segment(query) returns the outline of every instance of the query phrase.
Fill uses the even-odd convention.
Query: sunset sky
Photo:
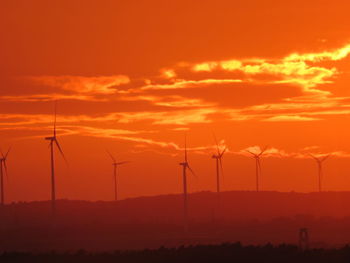
[[[350,22],[348,1],[297,0],[291,1],[228,0],[206,1],[127,0],[123,1],[61,0],[2,0],[0,12],[0,146],[3,151],[13,145],[8,161],[7,201],[46,200],[50,198],[50,166],[48,142],[43,139],[52,133],[54,101],[57,100],[58,138],[68,160],[67,166],[57,151],[57,198],[96,200],[113,200],[112,166],[107,149],[121,161],[132,161],[119,169],[120,198],[125,198],[148,195],[180,193],[182,189],[181,166],[185,134],[189,149],[189,161],[198,178],[189,177],[190,192],[215,189],[215,162],[211,157],[215,150],[214,131],[221,147],[229,147],[224,156],[223,190],[255,190],[255,163],[245,150],[258,151],[265,146],[269,147],[262,161],[261,190],[317,192],[317,165],[307,154],[321,155],[331,153],[332,157],[324,163],[324,190],[350,190]]]

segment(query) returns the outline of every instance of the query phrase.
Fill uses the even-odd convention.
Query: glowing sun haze
[[[112,166],[106,149],[115,154],[118,160],[132,162],[119,168],[120,198],[181,192],[181,168],[178,164],[183,158],[184,135],[188,138],[189,160],[198,177],[189,179],[190,191],[215,190],[215,162],[211,157],[215,149],[214,131],[219,140],[220,147],[229,147],[224,157],[224,169],[223,190],[255,190],[254,160],[246,151],[257,152],[265,146],[269,146],[262,160],[261,190],[285,191],[317,191],[317,166],[307,153],[318,155],[333,154],[324,165],[324,190],[350,190],[350,117],[350,32],[349,4],[345,1],[260,1],[256,0],[234,1],[225,0],[213,1],[90,1],[3,0],[0,12],[0,145],[3,150],[12,145],[13,149],[8,159],[9,179],[6,183],[9,201],[49,199],[50,188],[49,151],[45,136],[50,136],[52,129],[54,101],[58,101],[58,134],[61,145],[69,162],[68,167],[57,154],[57,194],[59,198],[98,200],[113,200]]]

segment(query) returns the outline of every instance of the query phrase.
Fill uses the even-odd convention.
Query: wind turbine
[[[0,184],[1,192],[1,204],[2,206],[5,204],[5,200],[4,183],[4,173],[6,173],[6,177],[8,174],[7,169],[7,165],[6,163],[8,154],[9,154],[11,148],[9,148],[5,155],[4,155],[2,151],[0,151],[1,155],[0,162]]]
[[[66,163],[67,161],[63,152],[57,139],[56,133],[56,129],[57,109],[57,103],[55,103],[54,121],[53,132],[53,136],[44,138],[49,141],[50,154],[51,162],[51,192],[52,210],[55,215],[56,205],[56,195],[55,176],[55,171],[54,152],[54,146],[56,145],[57,148],[65,161]]]
[[[324,161],[330,157],[330,154],[320,157],[317,157],[311,154],[309,154],[311,158],[312,158],[317,162],[318,170],[319,186],[319,192],[323,191],[321,186],[323,174],[322,165]]]
[[[109,152],[107,150],[107,152],[111,158],[113,162],[112,164],[114,168],[113,169],[114,184],[115,196],[115,201],[119,200],[118,199],[117,192],[117,167],[124,164],[129,163],[129,161],[117,162],[113,155]]]
[[[261,153],[255,153],[248,150],[246,151],[251,154],[255,160],[256,168],[256,190],[258,193],[259,189],[259,177],[261,174],[261,166],[260,159],[265,151],[267,150],[267,147],[264,148],[264,149],[259,152]]]
[[[194,172],[189,165],[187,155],[187,146],[186,137],[185,139],[185,143],[184,158],[184,162],[179,163],[183,168],[183,184],[184,210],[184,231],[187,232],[188,232],[188,206],[187,179],[187,168],[195,177],[195,173]]]
[[[217,153],[212,155],[212,158],[216,160],[216,170],[217,188],[217,192],[219,195],[220,191],[220,170],[221,168],[221,177],[223,174],[223,168],[222,161],[223,155],[225,152],[227,148],[226,147],[221,151],[220,151],[218,143],[215,134],[214,137],[217,149]],[[220,166],[220,169],[219,168]]]

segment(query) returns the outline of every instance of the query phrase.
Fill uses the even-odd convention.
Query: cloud
[[[154,96],[150,95],[129,95],[120,97],[121,102],[122,101],[147,101],[152,103],[153,105],[158,106],[168,107],[175,108],[189,108],[210,107],[215,106],[215,104],[207,102],[201,99],[193,98],[189,98],[177,95]]]
[[[176,155],[181,154],[184,149],[177,143],[170,141],[162,141],[151,138],[153,133],[157,132],[157,130],[144,130],[138,129],[134,130],[119,128],[105,128],[94,126],[76,124],[70,125],[65,122],[80,119],[76,117],[67,117],[58,123],[64,123],[57,126],[58,136],[83,136],[119,140],[135,143],[135,147],[146,147],[148,144],[159,148],[159,150],[152,149],[155,151],[160,151],[164,154]],[[0,127],[0,131],[19,131],[34,132],[36,135],[28,136],[21,136],[20,139],[31,139],[42,138],[51,134],[52,130],[52,116],[42,115],[25,121],[21,121],[16,125],[7,125],[2,123]],[[345,158],[350,158],[350,153],[344,151],[338,150],[327,152],[320,152],[320,146],[313,146],[305,147],[299,151],[295,152],[289,152],[276,147],[268,146],[261,157],[266,158],[285,158],[306,159],[310,158],[310,154],[319,157],[330,155],[334,157]],[[219,145],[220,151],[227,147],[226,154],[241,155],[251,157],[248,151],[258,154],[266,147],[254,146],[250,146],[238,151],[232,151],[224,140],[220,140]],[[216,152],[216,144],[202,145],[188,147],[187,150],[200,155],[210,155]],[[186,127],[173,128],[173,130],[182,132],[189,129]],[[38,126],[37,123],[42,123],[43,125]],[[16,116],[16,118],[21,118],[21,116]],[[110,120],[110,116],[105,118]],[[35,123],[30,122],[34,119]]]
[[[104,138],[122,140],[136,143],[135,147],[140,148],[148,147],[150,145],[154,146],[159,147],[159,150],[151,149],[147,148],[147,151],[150,151],[161,154],[165,154],[174,156],[183,154],[185,148],[177,143],[169,141],[168,142],[164,141],[154,140],[154,139],[137,136],[134,136],[140,133],[127,130],[117,130],[111,129],[95,128],[83,126],[72,127],[72,129],[76,131],[76,133],[85,136],[91,136],[93,137]],[[211,153],[216,151],[216,145],[209,145],[205,146],[193,146],[191,147],[187,146],[186,150],[195,154],[204,155],[210,156]],[[219,146],[221,148],[226,146],[229,153],[228,147],[226,145],[224,140],[221,140]]]
[[[318,118],[308,117],[304,116],[294,115],[277,115],[279,116],[275,116],[264,119],[264,121],[273,122],[277,122],[286,121],[284,122],[293,121],[314,121],[321,120]]]
[[[122,140],[137,143],[136,147],[145,147],[145,145],[151,145],[159,147],[164,149],[168,151],[176,151],[175,155],[176,154],[181,154],[186,149],[177,143],[169,141],[168,142],[164,141],[154,140],[154,139],[137,136],[134,136],[143,133],[150,133],[147,131],[142,132],[138,131],[134,131],[119,129],[109,129],[92,127],[84,126],[71,126],[72,131],[71,134],[79,134],[85,136],[89,136],[101,138],[105,138]],[[187,147],[187,151],[190,151],[196,154],[207,154],[211,151],[215,150],[217,146],[211,145],[206,146],[197,146]],[[225,142],[222,140],[219,145],[220,148],[225,147]],[[174,155],[174,153],[170,153],[170,154]]]
[[[78,94],[69,95],[65,94],[61,94],[53,93],[51,94],[40,94],[30,95],[8,96],[0,96],[0,100],[4,101],[15,102],[42,102],[60,100],[72,100],[91,101],[105,101],[108,99],[104,98],[98,98],[94,96]]]
[[[202,63],[196,64],[192,66],[193,71],[197,72],[204,71],[206,72],[210,72],[218,68],[219,64],[218,62],[204,62]]]
[[[29,77],[28,79],[37,84],[56,88],[54,93],[48,94],[42,93],[16,96],[10,95],[0,97],[1,100],[26,102],[58,100],[76,100],[102,102],[113,101],[116,105],[120,102],[130,105],[131,111],[120,111],[100,113],[99,115],[87,115],[89,114],[59,116],[59,122],[66,127],[71,126],[66,132],[79,131],[72,126],[79,127],[81,133],[98,137],[97,132],[103,132],[101,136],[113,138],[123,138],[130,141],[167,146],[167,142],[155,142],[150,139],[140,137],[136,138],[134,133],[122,134],[114,127],[107,130],[106,125],[129,125],[149,127],[153,129],[159,129],[164,125],[167,130],[182,131],[194,124],[207,124],[215,122],[219,117],[226,121],[245,121],[249,120],[271,122],[300,122],[324,120],[327,115],[346,115],[350,113],[350,105],[344,104],[346,97],[334,97],[330,91],[321,90],[316,87],[321,84],[332,83],[339,72],[337,68],[316,64],[322,61],[337,61],[346,58],[350,51],[350,44],[339,49],[317,53],[293,54],[280,58],[250,58],[203,62],[195,64],[188,63],[172,68],[168,67],[160,70],[160,75],[154,77],[144,76],[136,80],[124,75],[100,76],[91,77],[83,76],[49,76]],[[52,123],[52,116],[40,114],[0,114],[1,128],[6,129],[13,127],[34,126],[46,126]],[[265,97],[261,101],[268,101],[260,104],[250,101],[242,106],[236,101],[245,99],[240,97],[251,95],[247,92],[236,89],[238,85],[248,90],[258,87],[263,92],[273,86],[277,89],[293,86],[292,96],[286,98],[286,89],[282,92],[277,92],[277,98]],[[277,154],[276,150],[270,149],[265,153],[271,155]],[[239,98],[231,101],[233,90]],[[96,126],[103,125],[104,129],[99,130]],[[201,147],[198,152],[204,151]]]
[[[175,128],[171,129],[171,130],[178,131],[187,131],[190,129],[187,127],[179,127]]]
[[[175,70],[173,69],[162,69],[161,72],[161,76],[166,79],[174,79],[176,76]]]
[[[346,58],[350,53],[350,44],[348,44],[341,48],[333,50],[334,51],[328,51],[317,53],[308,53],[304,54],[294,53],[290,55],[285,58],[286,61],[303,61],[320,62],[326,60],[337,61]]]
[[[71,136],[75,135],[100,138],[120,140],[131,142],[157,146],[163,148],[168,148],[177,150],[181,148],[176,144],[172,142],[164,142],[138,136],[143,133],[150,133],[150,131],[132,130],[121,129],[103,128],[88,126],[79,125],[69,126],[65,125],[57,126],[57,137],[67,136]],[[18,139],[32,139],[43,138],[47,136],[51,135],[52,130],[52,126],[37,127],[18,126],[14,127],[10,127],[0,128],[0,130],[16,130],[31,131],[40,132],[40,135],[26,136],[22,136]]]
[[[311,88],[321,84],[331,83],[330,78],[337,74],[336,68],[327,68],[307,65],[304,61],[287,61],[283,59],[279,61],[269,61],[271,62],[261,61],[260,63],[248,64],[244,64],[236,60],[217,62],[208,62],[192,66],[194,71],[211,71],[215,69],[226,71],[240,71],[248,76],[241,80],[241,82],[248,81],[252,81],[251,77],[253,76],[265,74],[275,76],[277,80],[267,80],[264,82],[277,83],[290,83],[302,86],[308,92],[307,88]],[[255,82],[263,82],[260,79]]]
[[[289,121],[310,121],[323,120],[326,116],[335,115],[348,115],[350,112],[350,106],[344,103],[344,101],[348,100],[348,97],[335,97],[321,96],[315,95],[317,96],[302,96],[284,99],[282,102],[261,104],[233,110],[227,110],[227,114],[231,116],[231,119],[235,121],[254,120],[277,122],[282,121],[282,122]]]
[[[143,91],[150,90],[162,90],[177,89],[181,89],[198,88],[208,86],[206,85],[221,84],[238,83],[242,82],[242,80],[236,79],[211,79],[193,80],[189,80],[180,79],[176,80],[172,83],[166,84],[150,84],[142,87],[139,89]]]
[[[53,123],[53,116],[46,114],[0,114],[0,127],[7,126],[28,125],[32,125],[49,124]],[[90,122],[114,120],[113,114],[106,114],[108,115],[99,116],[95,117],[86,115],[69,115],[71,116],[64,115],[60,115],[57,119],[59,123],[67,123]]]
[[[121,123],[129,123],[139,121],[137,122],[149,120],[154,124],[163,125],[185,125],[195,123],[209,123],[213,121],[207,117],[217,112],[215,108],[202,108],[200,109],[193,109],[182,111],[175,111],[153,112],[148,112],[126,113],[120,113],[116,114],[117,120]]]
[[[74,92],[80,94],[113,94],[119,91],[116,88],[116,87],[130,83],[129,77],[124,75],[102,76],[93,77],[79,76],[65,75],[67,76],[48,76],[28,77],[28,79],[41,85],[56,87],[60,89]]]
[[[260,59],[245,59],[239,60],[235,59],[231,60],[215,61],[204,62],[192,65],[191,69],[195,72],[202,72],[225,71],[231,72],[238,71],[244,73],[250,78],[256,75],[267,74],[281,78],[274,81],[276,83],[290,83],[302,86],[307,92],[309,88],[315,87],[318,85],[332,82],[331,78],[335,76],[338,72],[336,68],[329,68],[322,66],[317,66],[307,63],[310,62],[315,63],[323,61],[337,61],[343,59],[349,55],[350,51],[350,45],[346,45],[336,50],[317,53],[308,53],[302,54],[294,53],[279,59],[270,59],[266,58]]]
[[[320,146],[312,145],[314,146],[307,146],[300,150],[303,151],[312,151],[320,148]]]
[[[334,151],[326,152],[320,153],[322,152],[315,152],[311,150],[319,149],[321,147],[317,146],[312,146],[310,147],[306,147],[296,152],[288,152],[284,150],[273,147],[268,147],[261,156],[263,158],[270,158],[268,157],[277,158],[286,158],[305,159],[309,159],[311,158],[310,154],[317,157],[324,157],[328,155],[335,157],[346,158],[350,158],[350,153],[343,151]],[[251,152],[257,154],[261,153],[264,148],[254,145],[256,146],[250,146],[241,150],[236,152],[232,152],[233,154],[246,156],[247,157],[252,157],[252,155],[248,153]]]
[[[115,124],[120,123],[124,124],[128,123],[145,122],[149,124],[164,125],[169,125],[173,126],[180,125],[180,126],[184,125],[200,123],[209,123],[213,121],[209,116],[217,112],[217,108],[201,108],[195,109],[169,111],[162,111],[158,112],[154,111],[136,112],[115,112],[103,114],[99,114],[98,116],[84,115],[59,115],[57,121],[62,124],[73,123],[75,124],[85,122],[90,122],[99,125],[103,123],[111,122]],[[0,114],[0,128],[6,126],[36,125],[53,123],[53,116],[45,114]]]
[[[127,91],[124,89],[118,89],[117,87],[131,83],[129,77],[124,75],[100,76],[94,77],[82,76],[64,75],[62,76],[39,76],[21,77],[16,80],[21,81],[25,80],[25,84],[34,85],[33,90],[38,91],[27,94],[31,89],[26,90],[24,94],[13,95],[11,94],[0,96],[0,100],[12,102],[41,102],[57,100],[71,100],[88,101],[101,102],[111,100],[110,95],[117,94],[123,94]]]

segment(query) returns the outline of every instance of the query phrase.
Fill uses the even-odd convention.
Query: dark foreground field
[[[53,218],[50,202],[46,201],[23,203],[13,203],[0,207],[0,253],[4,251],[37,252],[56,251],[76,251],[80,249],[98,252],[102,251],[156,249],[160,247],[176,247],[193,245],[231,243],[240,242],[245,245],[283,244],[281,243],[298,244],[299,228],[308,228],[311,248],[326,248],[341,247],[350,243],[350,192],[297,193],[232,191],[222,193],[219,202],[216,194],[209,192],[194,193],[189,195],[189,232],[184,234],[183,221],[183,195],[169,195],[128,199],[115,202],[99,202],[64,200],[58,200],[56,213]]]
[[[110,253],[88,253],[82,250],[74,253],[57,253],[53,252],[44,254],[18,253],[5,253],[0,256],[0,262],[35,262],[39,263],[44,262],[53,262],[77,263],[81,262],[88,263],[107,263],[109,262],[130,263],[143,262],[161,263],[208,262],[218,263],[225,262],[242,262],[293,263],[291,262],[306,263],[316,262],[320,263],[327,262],[331,263],[344,262],[350,262],[350,247],[348,246],[338,249],[316,249],[301,251],[295,246],[289,245],[284,245],[274,246],[270,245],[260,246],[243,246],[239,243],[227,244],[218,245],[181,247],[172,249],[168,248],[162,248],[155,250],[129,251],[117,251]]]

